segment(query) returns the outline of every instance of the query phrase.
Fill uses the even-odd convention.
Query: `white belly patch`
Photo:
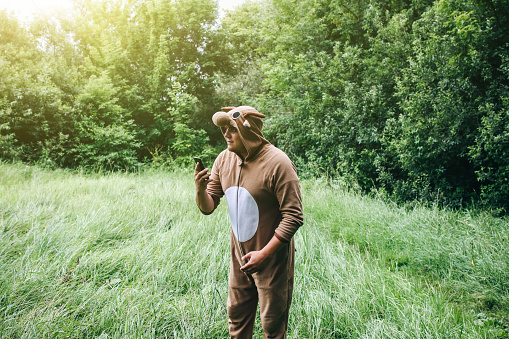
[[[259,221],[259,212],[257,204],[253,197],[244,187],[232,186],[226,190],[225,194],[227,201],[232,229],[238,241],[243,242],[250,240],[253,237],[257,230]]]

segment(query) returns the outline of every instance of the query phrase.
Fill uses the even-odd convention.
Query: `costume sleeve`
[[[303,216],[302,201],[300,189],[300,185],[295,165],[285,156],[286,159],[282,159],[276,168],[274,178],[273,176],[274,190],[275,194],[279,203],[280,211],[282,219],[275,231],[275,235],[280,241],[289,242],[298,229],[303,223]]]
[[[216,209],[220,202],[221,197],[224,195],[220,179],[221,159],[222,159],[221,154],[219,155],[214,162],[209,180],[206,191],[212,197],[214,204],[213,210],[207,213],[199,209],[203,214],[208,215],[212,213]]]

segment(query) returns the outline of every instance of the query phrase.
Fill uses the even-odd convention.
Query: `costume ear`
[[[228,112],[235,108],[236,107],[222,107],[221,110]]]
[[[229,125],[231,120],[231,119],[228,113],[222,112],[217,112],[213,115],[212,119],[213,123],[217,126],[221,127],[222,126]]]
[[[249,112],[244,113],[244,117],[252,116],[254,117],[261,118],[261,119],[265,118],[265,115],[261,113],[257,112],[251,112],[247,111]]]

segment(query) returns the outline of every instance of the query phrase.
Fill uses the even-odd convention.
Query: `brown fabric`
[[[237,119],[232,119],[243,143],[248,153],[244,161],[234,153],[227,150],[223,151],[217,158],[213,166],[207,190],[212,197],[216,208],[221,198],[230,187],[238,186],[245,188],[256,201],[260,215],[260,225],[264,225],[263,230],[258,231],[263,233],[254,249],[250,244],[245,244],[243,249],[249,251],[262,249],[276,232],[278,239],[288,242],[303,222],[302,205],[299,182],[295,165],[291,161],[286,154],[269,143],[262,134],[262,114],[250,106],[241,106],[232,109],[227,114],[231,115],[236,112],[242,113]],[[250,127],[245,125],[246,121]]]
[[[275,234],[274,234],[279,241],[284,242],[288,242],[287,240],[283,238],[275,232]]]
[[[282,241],[289,242],[303,222],[302,204],[299,183],[295,167],[284,153],[272,145],[267,144],[249,161],[243,161],[235,154],[226,150],[219,155],[214,163],[207,190],[213,199],[216,208],[225,192],[232,187],[241,187],[249,192],[257,204],[259,212],[259,223],[257,233],[251,240],[241,241],[244,254],[250,251],[261,250],[270,240],[275,232]],[[239,215],[240,223],[244,215]],[[229,210],[233,207],[229,204]]]
[[[294,258],[295,248],[293,239],[287,244],[271,259],[269,266],[275,268],[275,271],[265,270],[251,275],[240,271],[240,266],[236,260],[231,260],[230,266],[228,308],[230,337],[238,339],[248,339],[252,338],[257,306],[259,301],[261,322],[265,338],[285,338],[286,334],[290,307],[293,293],[294,271]]]
[[[294,260],[294,234],[303,223],[302,201],[299,182],[295,166],[285,154],[267,141],[261,132],[263,124],[261,114],[251,107],[243,106],[232,109],[228,114],[239,112],[230,123],[234,124],[247,151],[247,157],[243,160],[235,153],[225,150],[215,159],[207,189],[214,202],[214,210],[218,205],[221,198],[226,195],[229,210],[231,226],[231,247],[232,257],[230,266],[228,312],[230,319],[230,331],[232,338],[251,338],[258,300],[265,338],[281,338],[285,336],[293,290]],[[263,249],[274,235],[284,243],[279,251],[270,258],[268,263],[262,271],[249,275],[239,270],[244,263],[241,259],[247,253]]]

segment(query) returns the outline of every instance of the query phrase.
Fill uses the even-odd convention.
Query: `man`
[[[213,117],[213,123],[220,127],[228,146],[215,160],[211,174],[207,168],[195,174],[196,192],[196,203],[203,214],[210,214],[215,210],[222,196],[226,194],[231,224],[231,254],[228,301],[229,329],[231,338],[252,338],[257,306],[259,301],[262,327],[264,332],[264,338],[285,338],[293,288],[295,246],[293,236],[303,222],[302,206],[299,182],[295,166],[285,154],[267,141],[262,134],[262,120],[265,116],[253,108],[247,106],[222,108],[227,112],[217,112]]]

